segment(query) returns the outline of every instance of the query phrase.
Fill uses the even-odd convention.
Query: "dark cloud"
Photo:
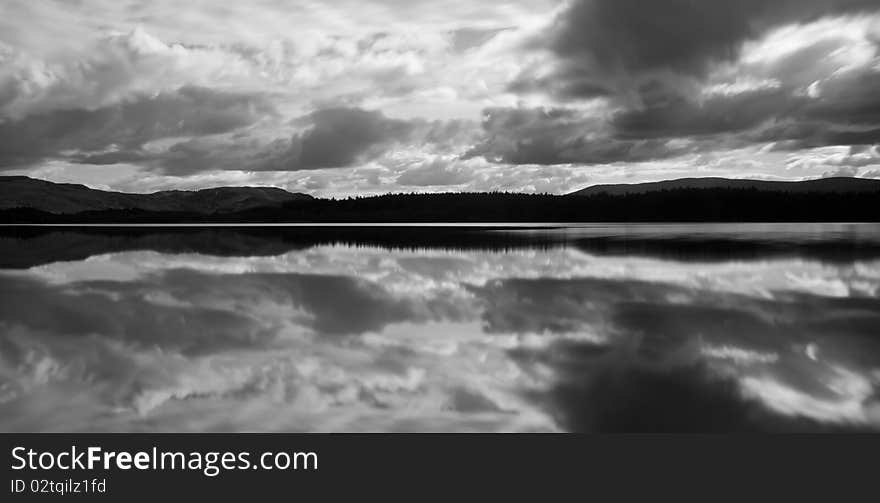
[[[777,122],[773,122],[754,131],[745,133],[742,138],[759,143],[773,143],[773,149],[779,151],[791,151],[829,146],[854,146],[863,147],[880,142],[880,128],[876,128],[849,130],[837,128],[834,124],[822,121],[800,121],[789,119],[784,119]]]
[[[850,72],[827,80],[819,87],[818,96],[812,98],[799,95],[793,90],[789,90],[789,96],[779,96],[776,105],[769,104],[764,108],[767,121],[763,126],[744,133],[743,138],[752,142],[777,142],[777,148],[788,150],[839,145],[866,148],[880,143],[880,96],[874,91],[880,84],[880,73],[875,69],[869,68]]]
[[[880,98],[877,91],[880,87],[880,66],[859,71],[849,72],[839,77],[830,79],[825,85],[820,86],[819,90],[820,96],[806,104],[803,113],[805,118],[832,122],[836,124],[848,126],[880,126]]]
[[[148,141],[190,135],[208,135],[228,132],[250,125],[267,116],[275,113],[274,108],[261,96],[218,91],[200,87],[183,87],[177,91],[161,93],[153,96],[141,96],[133,100],[93,110],[76,109],[47,112],[15,120],[0,121],[0,168],[10,168],[28,165],[46,158],[72,156],[74,160],[103,164],[141,160],[147,155],[140,150]]]
[[[614,134],[619,137],[640,139],[649,138],[691,137],[744,131],[755,127],[772,118],[783,116],[798,105],[803,100],[791,97],[785,89],[761,89],[727,96],[719,95],[710,97],[698,103],[679,96],[667,96],[662,100],[646,108],[626,110],[614,115],[611,124]]]
[[[524,70],[508,87],[515,93],[543,93],[564,101],[598,97],[609,106],[605,113],[579,113],[572,110],[489,110],[484,126],[487,138],[470,152],[493,161],[520,164],[543,164],[635,162],[723,148],[737,148],[758,143],[777,143],[777,149],[799,149],[832,145],[869,145],[880,142],[880,100],[875,90],[880,86],[880,75],[875,64],[846,68],[834,60],[849,42],[843,36],[799,41],[803,45],[778,58],[745,63],[738,60],[743,44],[784,23],[813,21],[824,15],[880,11],[876,0],[765,0],[721,1],[662,0],[646,3],[635,0],[578,0],[572,3],[533,44],[549,52],[550,60]],[[711,72],[727,67],[719,76]]]
[[[353,108],[328,108],[295,119],[291,123],[304,129],[292,137],[263,140],[245,136],[219,141],[211,139],[196,138],[174,144],[167,151],[151,156],[156,166],[168,173],[185,174],[216,169],[262,171],[292,171],[347,167],[371,161],[400,146],[421,147],[426,151],[452,151],[471,141],[479,130],[474,123],[466,120],[430,121],[419,119],[404,120],[386,117],[382,112]]]
[[[518,164],[596,164],[658,160],[691,153],[772,143],[780,150],[794,150],[837,145],[866,147],[880,143],[880,96],[875,91],[880,85],[880,71],[868,67],[849,70],[822,80],[812,96],[795,86],[782,83],[731,92],[722,91],[692,96],[670,91],[661,84],[647,83],[637,89],[640,105],[620,108],[604,114],[565,108],[546,109],[498,108],[486,110],[483,124],[485,138],[469,151],[470,156],[483,156],[490,161]]]
[[[880,74],[869,69],[841,82],[831,81],[827,93],[815,98],[806,96],[789,87],[760,88],[736,93],[711,95],[698,101],[675,95],[668,95],[642,108],[624,110],[613,115],[609,125],[613,136],[626,139],[672,138],[704,139],[708,137],[725,138],[733,146],[770,142],[790,141],[789,147],[796,145],[800,148],[834,145],[869,145],[880,141],[880,98],[871,91],[879,81]]]
[[[293,141],[293,150],[298,153],[296,161],[298,166],[311,169],[348,166],[360,159],[374,157],[391,143],[403,140],[412,133],[414,126],[410,122],[388,118],[380,112],[346,108],[337,108],[316,111],[306,118],[312,127]]]
[[[441,121],[428,121],[420,119],[401,120],[387,117],[382,112],[353,108],[333,108],[316,111],[296,121],[310,126],[305,132],[293,138],[289,152],[290,156],[288,170],[344,167],[377,158],[396,145],[418,146],[430,145],[444,149],[452,148],[460,141],[464,141],[473,129],[473,123],[464,120]]]
[[[878,6],[875,0],[743,0],[732,2],[724,0],[662,0],[645,3],[639,0],[577,0],[561,14],[540,43],[550,50],[558,59],[559,70],[549,82],[563,80],[565,84],[555,84],[569,93],[592,97],[597,94],[627,92],[647,79],[670,74],[703,77],[713,63],[735,59],[743,43],[775,25],[786,22],[808,21],[825,14],[876,10]]]
[[[525,73],[518,76],[506,86],[508,91],[518,94],[543,93],[552,96],[567,99],[587,97],[610,97],[615,96],[606,86],[596,82],[587,76],[592,72],[573,69],[568,69],[565,75],[554,74],[547,76],[536,76]]]
[[[237,131],[268,117],[278,117],[274,107],[262,96],[222,92],[204,88],[185,87],[175,92],[141,97],[133,101],[94,110],[61,110],[0,122],[0,169],[23,167],[45,159],[59,158],[83,164],[107,165],[121,163],[135,163],[171,174],[188,174],[210,170],[289,171],[345,167],[372,160],[398,145],[424,146],[443,151],[458,148],[472,139],[478,130],[473,122],[464,120],[430,121],[419,119],[403,120],[386,117],[382,112],[353,108],[331,108],[319,110],[294,120],[291,124],[302,128],[302,132],[287,138],[267,139]],[[145,149],[145,144],[154,140],[190,136],[162,150]],[[222,133],[237,133],[232,135],[214,136]]]
[[[466,157],[481,156],[492,162],[547,165],[577,163],[588,164],[601,164],[622,161],[635,162],[670,157],[688,152],[686,146],[672,144],[663,139],[649,138],[628,138],[616,137],[603,118],[567,109],[536,109],[495,108],[484,111],[484,139],[467,152]]]

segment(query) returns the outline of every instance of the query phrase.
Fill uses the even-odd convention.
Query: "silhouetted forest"
[[[709,188],[662,190],[648,193],[620,195],[560,196],[541,194],[485,193],[398,194],[342,199],[318,199],[290,202],[276,208],[259,208],[241,212],[207,215],[188,213],[123,210],[92,211],[66,215],[58,215],[26,209],[0,211],[0,221],[7,223],[164,223],[181,222],[207,223],[238,222],[248,223],[309,222],[548,222],[681,222],[880,221],[880,191],[857,193],[832,193],[822,192],[792,193],[754,189]]]

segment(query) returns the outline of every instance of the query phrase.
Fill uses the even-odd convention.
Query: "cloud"
[[[571,3],[546,30],[532,41],[531,49],[546,54],[511,81],[510,91],[526,96],[544,95],[556,112],[542,114],[521,104],[519,112],[508,111],[505,116],[518,119],[485,123],[488,138],[471,152],[497,162],[546,164],[636,162],[773,143],[777,149],[789,151],[833,145],[870,145],[880,142],[880,103],[874,90],[880,83],[880,57],[876,27],[880,26],[880,8],[872,1],[781,1],[709,2],[661,1],[642,6],[599,0],[580,0]],[[532,127],[525,127],[523,117],[532,117]]]
[[[205,88],[185,87],[173,92],[166,92],[95,110],[60,110],[0,123],[0,168],[17,168],[52,158],[66,159],[81,164],[104,165],[131,163],[169,174],[190,174],[213,170],[280,171],[315,170],[363,165],[399,148],[420,149],[426,154],[454,152],[464,147],[479,132],[474,123],[460,120],[438,121],[393,119],[380,112],[354,108],[321,109],[293,120],[289,126],[278,127],[278,111],[266,96],[219,91]],[[288,129],[292,126],[301,131],[286,137],[277,137],[274,128]],[[254,128],[259,122],[266,126]]]
[[[50,157],[68,157],[79,161],[100,164],[137,160],[147,155],[141,149],[150,141],[193,135],[212,135],[231,131],[251,125],[276,113],[264,96],[220,91],[195,87],[184,87],[172,92],[163,92],[153,96],[141,95],[132,100],[92,110],[81,109],[59,110],[32,115],[19,119],[0,122],[0,167],[10,168],[30,164]]]
[[[494,108],[486,110],[483,123],[485,138],[466,153],[466,157],[480,156],[497,163],[550,165],[561,164],[601,164],[619,162],[635,162],[672,157],[692,151],[688,143],[647,137],[637,138],[625,138],[617,135],[601,115],[563,108]]]
[[[697,103],[679,96],[667,96],[644,108],[625,110],[614,115],[611,124],[617,135],[628,138],[658,138],[702,136],[744,131],[758,126],[768,119],[778,116],[792,106],[787,93],[778,89],[777,88],[751,90],[731,95],[720,95],[710,96]]]
[[[290,124],[302,130],[286,138],[265,138],[259,133],[217,138],[195,138],[170,145],[167,149],[154,155],[155,166],[166,173],[185,174],[209,170],[290,171],[333,169],[363,165],[401,149],[417,149],[423,154],[456,152],[478,131],[472,122],[456,120],[445,121],[409,120],[390,118],[379,111],[356,108],[330,108],[319,110],[293,120]]]
[[[293,141],[296,146],[298,165],[311,168],[341,167],[350,165],[360,159],[374,157],[392,143],[401,141],[412,133],[413,125],[405,121],[387,118],[381,112],[338,108],[316,111],[306,118],[312,127]]]
[[[818,148],[804,151],[793,155],[786,166],[790,169],[825,169],[821,174],[822,177],[837,176],[858,176],[861,169],[880,165],[880,154],[877,146],[866,146],[856,145],[848,147],[839,146]]]
[[[859,168],[854,167],[850,166],[845,166],[832,171],[826,171],[822,176],[823,178],[842,177],[854,177],[858,176]]]
[[[460,28],[452,32],[452,47],[455,52],[462,52],[479,47],[488,42],[498,34],[509,28],[477,28],[469,27],[467,28]]]
[[[167,172],[179,174],[215,169],[249,170],[256,171],[291,171],[346,167],[376,158],[394,145],[408,140],[415,130],[415,125],[409,121],[387,118],[379,111],[370,111],[354,108],[332,108],[319,110],[294,120],[293,125],[303,130],[290,137],[265,139],[259,136],[241,135],[231,138],[193,138],[170,145],[166,150],[156,153],[154,157],[157,167]]]
[[[832,17],[770,31],[749,42],[727,60],[717,61],[698,76],[668,71],[659,78],[623,78],[629,98],[608,87],[586,106],[569,97],[570,105],[543,108],[489,109],[484,124],[487,138],[470,152],[494,161],[521,164],[545,164],[635,162],[665,159],[685,155],[771,144],[775,150],[790,151],[835,145],[869,146],[880,141],[880,103],[874,90],[880,83],[880,57],[874,29],[880,25],[880,16]],[[552,78],[556,85],[563,80]],[[594,69],[583,70],[591,75]]]
[[[250,69],[246,61],[232,53],[210,48],[187,47],[180,44],[167,44],[138,27],[130,32],[107,35],[95,41],[89,53],[84,56],[78,55],[58,61],[39,59],[12,47],[5,55],[0,52],[3,68],[0,72],[0,118],[17,120],[29,115],[48,113],[58,110],[84,109],[90,111],[112,106],[145,95],[173,91],[183,86],[217,86],[222,83],[240,85],[249,80]]]
[[[430,186],[445,186],[460,185],[473,179],[475,175],[466,168],[462,163],[450,162],[449,160],[438,157],[432,160],[426,161],[416,167],[409,168],[400,175],[396,180],[399,185],[406,186],[415,186],[419,187]]]
[[[644,5],[636,0],[575,0],[557,18],[535,44],[551,53],[557,60],[547,81],[565,81],[561,87],[569,96],[594,96],[608,94],[632,95],[642,85],[653,80],[679,76],[700,78],[706,76],[715,64],[735,60],[745,42],[780,24],[809,21],[823,15],[867,12],[878,9],[876,3],[870,0],[748,0],[733,2],[714,0],[695,2],[684,0],[663,0]]]

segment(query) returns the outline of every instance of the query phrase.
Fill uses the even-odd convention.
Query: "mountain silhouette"
[[[288,192],[280,188],[268,187],[224,187],[189,191],[177,190],[140,194],[113,192],[93,189],[83,185],[55,183],[23,176],[0,176],[0,209],[25,208],[55,214],[70,214],[91,211],[116,210],[141,210],[155,212],[182,212],[203,214],[232,213],[255,208],[278,207],[287,202],[312,199],[309,195]]]
[[[568,194],[572,196],[590,196],[602,194],[616,196],[638,194],[643,194],[651,192],[687,189],[747,189],[768,192],[791,193],[860,193],[880,191],[880,180],[842,177],[828,178],[794,182],[788,181],[772,181],[741,179],[730,179],[714,177],[689,178],[645,183],[596,185]]]
[[[95,190],[81,185],[59,184],[22,177],[0,177],[0,223],[294,223],[299,222],[324,223],[561,222],[880,222],[880,180],[835,178],[797,182],[775,182],[713,178],[676,180],[644,184],[595,186],[566,195],[507,193],[502,192],[389,194],[338,199],[317,198],[276,188],[246,187],[226,187],[193,191],[170,191],[147,194],[132,194]]]

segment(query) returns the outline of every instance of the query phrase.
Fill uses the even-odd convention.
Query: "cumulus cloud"
[[[221,169],[257,171],[288,171],[317,170],[360,166],[401,149],[418,149],[427,154],[434,152],[447,153],[461,149],[477,131],[476,125],[470,121],[431,121],[416,119],[407,120],[391,118],[379,111],[356,108],[330,108],[319,110],[293,120],[291,124],[300,130],[288,137],[266,137],[258,132],[215,138],[193,138],[173,144],[153,156],[152,161],[157,168],[169,173],[182,174]]]
[[[164,92],[154,96],[139,96],[135,100],[93,110],[60,110],[0,123],[0,168],[18,168],[49,158],[64,158],[77,163],[97,165],[133,163],[166,173],[189,174],[212,170],[289,171],[350,167],[374,160],[397,148],[423,149],[427,152],[454,152],[462,148],[479,132],[472,121],[401,120],[387,117],[382,112],[351,108],[322,109],[295,119],[287,127],[280,124],[277,109],[265,95],[225,92],[204,88],[184,87],[174,92]],[[278,137],[273,128],[300,130],[287,137]],[[258,122],[267,126],[253,129]]]
[[[483,126],[486,137],[468,152],[466,156],[481,156],[491,161],[500,163],[549,165],[558,164],[602,164],[618,162],[636,162],[670,157],[690,152],[689,142],[652,138],[648,136],[627,138],[616,134],[602,116],[573,109],[559,108],[495,108],[485,111]]]
[[[245,62],[231,53],[205,48],[186,47],[180,44],[167,44],[139,28],[126,33],[108,35],[96,41],[90,53],[86,57],[52,61],[38,59],[11,47],[0,58],[3,63],[0,73],[0,118],[20,119],[28,115],[75,109],[95,110],[143,95],[172,91],[182,86],[215,86],[219,83],[240,83],[246,79],[249,71]]]
[[[771,2],[760,0],[741,2],[687,2],[672,0],[644,6],[598,0],[574,1],[533,43],[532,48],[547,55],[511,81],[511,91],[526,95],[540,92],[558,102],[575,105],[585,99],[604,104],[600,114],[589,112],[578,121],[566,120],[560,133],[561,120],[546,121],[549,127],[537,127],[527,134],[513,127],[501,134],[488,125],[489,139],[481,149],[502,162],[547,163],[633,161],[657,159],[691,153],[773,143],[777,149],[795,150],[833,145],[870,145],[880,141],[877,93],[880,59],[876,35],[880,20],[880,10],[874,1],[847,1]],[[608,149],[605,155],[581,155],[590,151]]]
[[[420,166],[409,168],[397,178],[396,182],[400,185],[421,187],[428,186],[447,186],[460,185],[474,179],[474,173],[468,171],[464,163],[456,163],[439,157],[432,160],[423,162]]]
[[[376,156],[378,150],[385,148],[389,143],[401,141],[413,132],[413,125],[403,120],[389,119],[379,112],[354,109],[328,109],[315,112],[307,118],[312,127],[294,140],[298,163],[303,166],[317,168],[348,166],[360,158]]]
[[[635,0],[574,0],[535,44],[548,50],[557,60],[552,76],[566,81],[564,89],[571,95],[627,94],[637,92],[639,86],[650,81],[675,75],[704,77],[715,63],[734,60],[745,42],[756,37],[769,28],[785,23],[809,21],[822,15],[866,12],[878,9],[872,0],[749,0],[736,2],[671,0],[657,1],[644,5]]]
[[[184,87],[177,90],[151,95],[141,95],[131,100],[91,110],[77,109],[48,111],[18,119],[0,122],[0,167],[10,168],[33,163],[49,157],[70,157],[81,162],[104,164],[136,160],[146,156],[142,151],[143,145],[152,141],[191,135],[209,135],[227,132],[248,126],[275,114],[274,107],[263,96],[214,90],[206,88]]]

